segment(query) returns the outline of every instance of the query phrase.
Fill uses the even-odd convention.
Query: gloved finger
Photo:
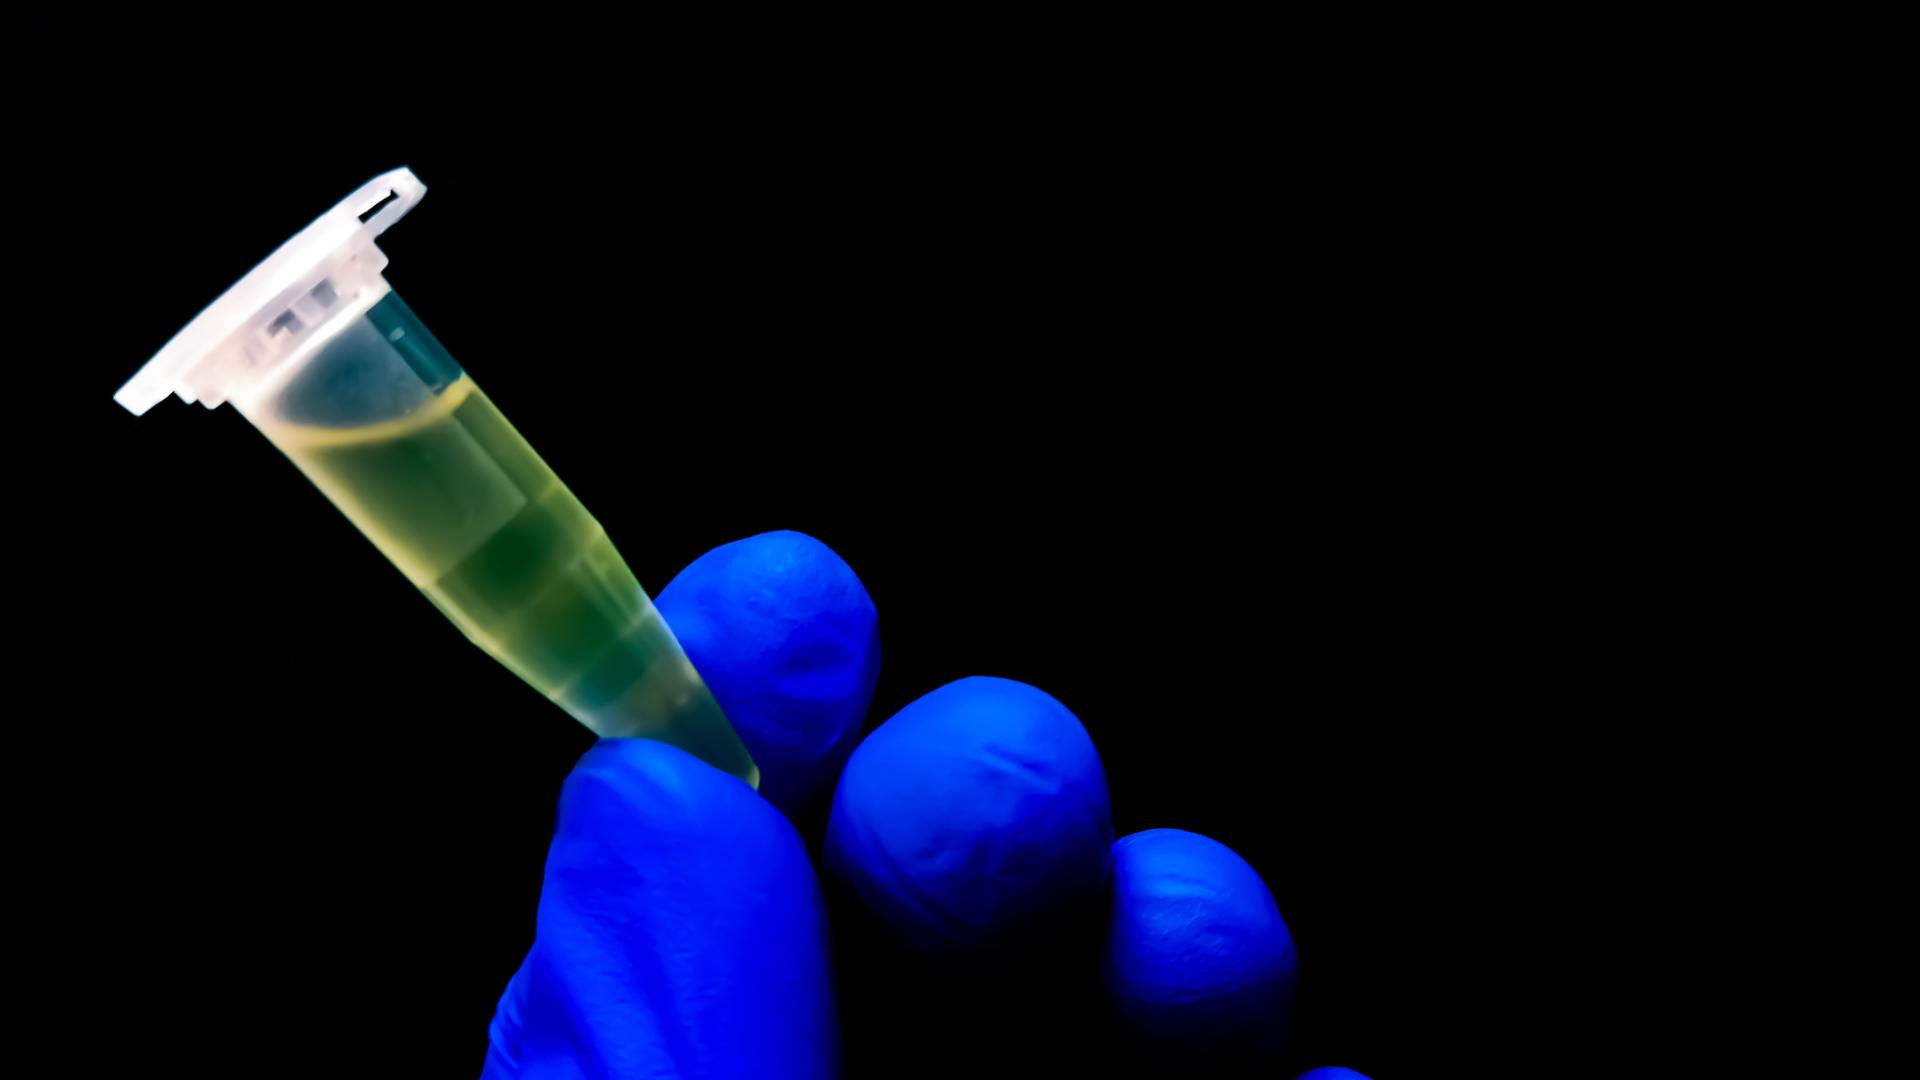
[[[856,741],[878,677],[880,657],[875,605],[850,567],[826,545],[801,533],[784,531],[762,534],[714,549],[685,568],[659,595],[657,608],[705,679],[761,772],[761,794],[792,816],[828,791]]]
[[[1110,919],[1104,953],[1104,975],[1109,995],[1135,1035],[1155,1045],[1225,1054],[1276,1051],[1284,1039],[1299,965],[1294,944],[1271,893],[1259,874],[1231,849],[1207,837],[1176,829],[1155,829],[1127,836],[1113,844],[1114,870]]]
[[[496,1009],[484,1079],[725,1076],[822,1079],[837,1072],[837,1039],[822,901],[801,840],[786,818],[744,783],[663,742],[604,738],[584,755],[565,784],[538,910],[536,941]]]
[[[826,862],[897,937],[920,950],[943,951],[991,944],[1067,908],[1096,899],[1108,876],[1112,830],[1107,784],[1101,762],[1083,725],[1061,702],[1030,686],[1006,679],[975,676],[943,686],[910,704],[869,734],[849,759],[836,789],[828,827]]]
[[[1299,1075],[1295,1080],[1369,1080],[1366,1076],[1354,1070],[1342,1067],[1319,1067]]]

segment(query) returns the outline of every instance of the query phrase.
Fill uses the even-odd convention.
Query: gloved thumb
[[[587,751],[565,784],[538,910],[536,941],[497,1007],[483,1080],[612,1077],[710,1077],[825,1078],[837,1073],[837,1043],[823,905],[802,841],[785,817],[750,787],[668,744],[648,740],[606,739]]]

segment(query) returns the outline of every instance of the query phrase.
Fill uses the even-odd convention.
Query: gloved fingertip
[[[687,830],[703,834],[715,831],[723,818],[751,812],[753,792],[744,782],[667,743],[645,738],[602,738],[588,749],[563,784],[557,832],[571,835],[609,821],[618,829],[631,829],[642,823],[660,839]]]
[[[656,606],[709,686],[761,772],[761,794],[791,816],[827,794],[856,741],[879,674],[878,611],[853,569],[825,543],[797,531],[763,533],[713,549],[689,565],[661,592]]]
[[[823,904],[806,849],[790,821],[744,782],[673,746],[648,739],[602,739],[584,754],[563,787],[557,829],[545,864],[534,947],[502,997],[490,1033],[489,1075],[567,1077],[645,1075],[777,1076],[823,1080],[837,1071],[838,1042]]]
[[[1295,1080],[1370,1080],[1366,1076],[1354,1070],[1342,1067],[1334,1067],[1330,1066],[1313,1069],[1299,1075]]]
[[[1126,836],[1115,843],[1112,911],[1105,951],[1105,979],[1111,999],[1137,1035],[1153,1044],[1218,1048],[1276,1049],[1285,1034],[1298,968],[1296,949],[1271,893],[1259,874],[1231,849],[1207,837],[1177,829],[1155,829]]]
[[[914,701],[871,733],[854,752],[841,776],[829,818],[826,854],[829,867],[848,881],[869,909],[902,941],[921,950],[940,951],[985,946],[1080,903],[1094,901],[1107,878],[1112,834],[1110,805],[1104,770],[1084,726],[1062,703],[1034,687],[1007,679],[974,677],[948,684]]]

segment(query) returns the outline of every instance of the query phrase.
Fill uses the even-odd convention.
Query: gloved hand
[[[643,740],[600,740],[565,782],[538,911],[536,942],[497,1006],[483,1078],[716,1077],[810,1078],[836,1075],[839,1053],[822,894],[800,838],[785,814],[833,791],[825,860],[889,931],[915,949],[935,954],[992,945],[1111,888],[1105,978],[1114,1006],[1147,1036],[1170,1044],[1273,1041],[1283,1034],[1297,964],[1292,941],[1269,892],[1255,871],[1222,844],[1179,830],[1154,830],[1113,841],[1104,771],[1083,726],[1062,704],[1031,686],[996,678],[964,679],[920,697],[852,748],[879,674],[876,609],[853,571],[823,544],[785,531],[725,545],[694,562],[661,593],[657,603],[763,771],[760,793],[669,745]]]

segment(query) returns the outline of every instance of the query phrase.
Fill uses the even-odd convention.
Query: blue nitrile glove
[[[800,838],[770,797],[803,798],[831,783],[860,726],[877,677],[879,659],[875,608],[853,572],[823,544],[788,531],[723,546],[693,563],[662,592],[656,603],[761,768],[766,796],[674,747],[646,739],[603,739],[585,754],[564,786],[537,915],[535,944],[503,994],[492,1025],[484,1079],[731,1077],[830,1078],[837,1070],[837,1036],[820,891]]]
[[[874,606],[852,571],[824,545],[796,533],[772,533],[724,546],[697,560],[661,593],[658,604],[763,771],[763,795],[676,749],[646,740],[603,740],[584,756],[565,785],[537,917],[537,940],[497,1006],[484,1078],[712,1077],[809,1078],[834,1075],[839,1055],[820,892],[800,839],[782,812],[833,790],[826,857],[883,924],[913,947],[937,952],[991,945],[1052,914],[1084,904],[1112,885],[1106,979],[1114,1004],[1146,1034],[1177,1046],[1184,1040],[1270,1041],[1283,1032],[1296,964],[1291,939],[1261,878],[1226,847],[1190,833],[1160,829],[1113,841],[1104,769],[1082,725],[1064,705],[1033,687],[1003,679],[967,678],[928,693],[879,726],[848,758],[877,677],[879,653]]]

